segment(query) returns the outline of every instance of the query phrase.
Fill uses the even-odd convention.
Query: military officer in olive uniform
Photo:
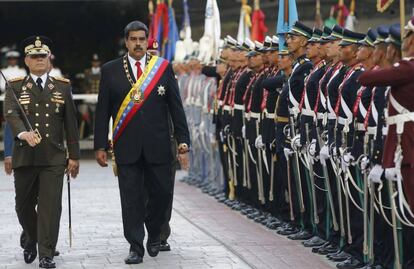
[[[13,165],[15,181],[16,201],[16,210],[19,221],[24,231],[26,240],[24,244],[24,259],[26,263],[32,263],[37,255],[37,245],[39,253],[39,267],[44,268],[56,268],[53,259],[58,238],[61,212],[61,204],[63,181],[65,170],[73,177],[77,176],[79,168],[78,160],[80,153],[76,113],[71,93],[71,87],[68,80],[49,76],[47,72],[50,68],[51,42],[47,37],[39,36],[35,36],[25,39],[22,43],[25,55],[25,63],[29,70],[30,75],[10,81],[11,87],[6,92],[4,113],[6,119],[12,130],[15,140],[13,152]],[[66,151],[63,140],[64,132],[68,150]]]

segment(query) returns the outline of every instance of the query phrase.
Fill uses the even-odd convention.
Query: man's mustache
[[[141,51],[144,49],[140,46],[136,46],[134,49],[134,51]]]

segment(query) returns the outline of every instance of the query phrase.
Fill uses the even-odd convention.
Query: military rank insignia
[[[165,87],[163,85],[159,85],[158,87],[157,94],[160,96],[164,96],[166,92]]]
[[[61,106],[64,105],[65,102],[62,96],[62,93],[58,92],[53,92],[52,95],[51,102],[55,104],[56,108],[55,109],[55,113],[59,113],[60,111]]]

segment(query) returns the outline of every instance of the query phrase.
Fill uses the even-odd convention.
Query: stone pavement
[[[241,269],[245,268],[314,269],[335,268],[327,260],[312,253],[298,242],[291,241],[253,222],[222,204],[217,203],[214,199],[202,193],[197,189],[177,181],[176,184],[171,237],[169,241],[173,251],[160,253],[158,257],[152,258],[146,255],[143,264],[132,266],[124,265],[123,260],[128,253],[129,248],[123,236],[118,186],[110,168],[98,168],[94,161],[81,161],[81,175],[72,184],[72,215],[73,247],[69,248],[67,193],[67,189],[65,184],[60,237],[58,245],[61,255],[55,258],[58,268],[76,269],[81,268],[163,268],[167,269],[182,268],[212,268],[223,269],[232,268]],[[0,269],[38,268],[37,260],[29,266],[24,263],[21,250],[18,243],[21,229],[14,210],[14,200],[13,179],[0,171]],[[184,173],[178,172],[177,178],[182,177]]]

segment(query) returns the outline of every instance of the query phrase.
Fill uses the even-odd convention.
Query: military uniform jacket
[[[243,97],[245,93],[250,80],[253,74],[251,70],[246,68],[236,83],[235,87],[235,91],[233,111],[233,117],[231,126],[231,130],[233,134],[237,137],[242,138],[242,131],[244,114],[244,110]]]
[[[169,130],[168,115],[169,111],[175,132],[174,135],[178,144],[183,143],[190,145],[190,141],[186,118],[180,96],[177,82],[170,63],[141,108],[132,118],[114,145],[114,150],[117,164],[129,164],[137,162],[142,155],[148,163],[170,163],[176,154],[171,151],[171,143]],[[109,149],[108,138],[108,134],[109,120],[111,116],[115,119],[121,104],[125,97],[129,92],[132,86],[126,75],[123,62],[123,57],[122,57],[105,64],[102,68],[102,74],[96,112],[94,149]],[[158,89],[161,85],[165,90],[162,95]],[[129,61],[127,61],[130,75],[132,72]]]
[[[260,121],[261,111],[261,106],[263,94],[263,90],[262,83],[265,77],[264,70],[262,70],[256,79],[253,83],[250,88],[250,93],[249,98],[246,98],[247,111],[251,112],[250,113],[250,119],[246,123],[246,136],[250,143],[254,144],[257,137],[258,129],[259,125],[256,126],[256,121]],[[259,114],[259,118],[255,118],[252,113]]]
[[[288,80],[289,90],[289,98],[290,102],[289,107],[297,110],[298,109],[304,87],[304,83],[305,77],[309,74],[312,67],[312,62],[303,55],[297,59],[293,65],[292,73]]]
[[[97,94],[99,91],[99,84],[101,76],[101,72],[95,73],[92,72],[92,68],[88,68],[90,69],[86,69],[84,73],[85,77],[84,89],[83,91],[84,93],[93,94]]]
[[[276,106],[276,132],[275,136],[276,140],[276,153],[283,155],[284,149],[285,147],[289,147],[284,133],[284,129],[287,124],[289,120],[289,87],[286,76],[284,75],[281,77],[283,84]]]
[[[263,143],[267,144],[267,145],[271,144],[275,137],[275,130],[276,126],[275,122],[276,114],[275,116],[276,109],[276,105],[278,101],[279,95],[284,82],[284,75],[282,75],[280,71],[275,76],[268,78],[263,81],[263,87],[264,91],[267,91],[266,103],[266,107],[264,113],[264,117],[262,121],[261,128],[262,139]]]
[[[414,58],[405,58],[390,68],[384,69],[366,71],[360,76],[359,80],[361,84],[369,86],[391,86],[391,94],[396,101],[402,106],[411,112],[414,111]],[[404,131],[401,138],[402,154],[403,156],[402,165],[407,165],[414,166],[414,121],[409,121],[404,124]],[[388,128],[388,132],[385,143],[383,155],[383,165],[385,168],[394,167],[394,155],[397,144],[397,140],[396,125],[390,125]],[[390,103],[388,113],[391,116],[399,114],[396,108]]]
[[[49,76],[46,81],[43,91],[37,87],[31,76],[29,76],[11,81],[11,89],[6,90],[5,105],[4,109],[5,117],[12,130],[13,135],[16,140],[13,151],[13,168],[25,166],[41,166],[66,165],[66,150],[63,142],[65,133],[69,157],[71,159],[79,159],[80,155],[79,142],[79,136],[77,124],[76,110],[73,101],[71,91],[71,86],[68,80],[55,78]],[[38,130],[42,137],[41,143],[32,148],[26,141],[19,140],[17,136],[22,132],[30,130],[23,118],[17,103],[13,96],[11,90],[14,91],[32,127]]]

